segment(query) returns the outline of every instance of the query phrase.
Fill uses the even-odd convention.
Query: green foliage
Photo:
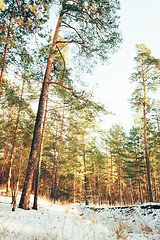
[[[141,108],[145,102],[147,108],[150,108],[151,102],[149,96],[150,92],[156,91],[160,83],[160,73],[159,62],[160,60],[155,58],[151,55],[151,51],[143,44],[136,45],[137,49],[137,56],[135,57],[136,67],[136,72],[134,72],[131,76],[131,81],[136,83],[136,86],[134,91],[132,95],[131,102],[132,107],[137,110]]]
[[[127,139],[127,152],[126,156],[125,165],[122,170],[126,173],[125,174],[124,178],[130,178],[132,179],[132,183],[135,184],[135,183],[140,181],[143,182],[143,177],[145,173],[144,156],[143,150],[143,146],[140,134],[140,129],[133,127],[130,131],[129,136]]]
[[[121,37],[118,31],[119,22],[119,18],[117,13],[120,8],[120,4],[119,1],[107,1],[109,0],[101,1],[95,1],[97,0],[90,1],[82,1],[67,2],[64,6],[65,12],[63,17],[62,34],[64,40],[68,42],[75,43],[75,52],[74,65],[81,67],[81,71],[86,68],[90,68],[94,62],[96,62],[99,60],[105,61],[109,58],[108,54],[115,51],[115,50],[121,41]],[[77,59],[77,50],[80,57],[80,59]],[[89,59],[89,61],[86,60]]]

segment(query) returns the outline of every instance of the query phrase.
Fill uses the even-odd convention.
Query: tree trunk
[[[20,116],[20,112],[19,110],[17,117],[16,125],[14,134],[14,138],[12,147],[10,160],[9,165],[8,176],[6,186],[6,192],[7,194],[10,190],[11,173],[12,171],[13,158],[14,154],[15,143],[18,130],[18,125]]]
[[[45,195],[46,183],[46,175],[47,165],[45,163],[45,168],[43,180],[43,197]]]
[[[120,205],[122,205],[122,188],[121,184],[122,186],[121,181],[121,165],[119,161],[118,166],[119,170],[118,171],[118,180],[119,184],[118,182],[119,188],[119,195]]]
[[[77,202],[76,201],[76,171],[74,168],[74,173],[73,186],[73,203]]]
[[[51,188],[51,195],[50,196],[52,200],[54,197],[54,188],[55,174],[56,164],[56,160],[57,150],[56,149],[57,141],[55,141],[54,151],[53,164],[52,173]],[[57,139],[57,126],[56,128],[56,132],[55,139]]]
[[[37,156],[39,145],[41,129],[42,121],[44,113],[45,103],[47,95],[50,77],[51,70],[54,57],[54,52],[56,45],[56,43],[60,29],[64,13],[63,6],[68,1],[64,1],[59,17],[52,44],[53,53],[50,53],[48,59],[46,70],[40,98],[39,103],[36,121],[35,124],[31,149],[29,159],[25,180],[21,197],[19,205],[20,208],[25,209],[29,209],[30,198],[31,192],[32,183],[34,170],[37,160]]]
[[[137,170],[138,186],[139,188],[139,198],[142,205],[143,203],[142,196],[141,185],[139,172],[139,168],[137,160],[137,156],[136,156]]]
[[[10,17],[9,26],[8,27],[7,38],[5,48],[3,60],[1,72],[0,79],[0,94],[2,90],[2,84],[3,80],[4,72],[6,61],[7,52],[8,48],[9,40],[11,27],[12,21],[12,17]]]
[[[141,186],[141,182],[139,180],[139,190],[140,200],[141,204],[143,204],[142,193]]]
[[[150,164],[149,155],[148,146],[147,135],[146,118],[146,92],[145,79],[143,67],[143,59],[142,62],[142,73],[143,83],[144,95],[143,110],[144,126],[144,138],[145,152],[145,156],[146,162],[147,172],[148,182],[149,190],[150,202],[153,202],[153,198],[152,189],[151,183]]]
[[[52,173],[51,188],[51,196],[50,196],[53,200],[54,196],[54,189],[55,191],[54,186],[55,188],[54,184],[55,180],[56,176],[55,178],[56,172],[55,173],[56,167],[56,147],[54,150],[53,164]]]
[[[0,184],[3,184],[3,179],[5,170],[7,155],[8,155],[8,151],[9,139],[11,137],[9,137],[11,129],[10,127],[11,127],[12,119],[11,117],[11,122],[10,120],[8,125],[10,125],[8,126],[7,135],[5,146],[3,158],[2,163],[2,165],[0,177]]]
[[[48,101],[48,97],[47,95],[46,104],[45,113],[43,123],[42,129],[41,140],[40,144],[39,157],[37,165],[36,173],[35,186],[34,198],[33,209],[37,210],[38,208],[37,204],[38,198],[38,188],[40,175],[41,163],[43,151],[43,144],[44,138],[45,126],[47,114],[47,107]]]
[[[84,169],[84,200],[86,205],[89,205],[88,196],[88,180],[86,174],[86,160],[85,151],[83,154]]]
[[[62,107],[62,116],[61,127],[60,136],[59,145],[57,141],[56,140],[57,150],[57,159],[55,154],[54,159],[55,162],[53,164],[53,171],[55,172],[54,175],[55,175],[54,184],[53,196],[54,200],[58,200],[58,187],[57,183],[58,175],[58,171],[59,161],[60,155],[62,144],[63,139],[63,135],[64,119],[64,113],[65,115],[64,108],[64,104]],[[57,129],[56,131],[56,136],[57,134]],[[56,152],[55,153],[56,155]]]
[[[23,78],[23,80],[21,94],[20,99],[18,112],[17,117],[15,129],[14,134],[13,144],[12,147],[10,160],[9,165],[8,175],[6,187],[6,194],[10,189],[11,176],[12,168],[14,154],[15,144],[17,135],[19,122],[21,111],[22,102],[23,96],[24,86],[24,82],[25,82]]]
[[[160,128],[158,116],[157,109],[155,110],[156,112],[156,118],[158,131],[159,137],[160,135]]]
[[[148,146],[147,137],[146,122],[146,115],[145,106],[145,102],[144,104],[144,110],[143,108],[144,114],[144,135],[145,151],[145,156],[146,162],[147,172],[148,182],[149,190],[150,202],[153,202],[153,198],[152,189],[151,183],[150,164],[149,155]]]
[[[130,177],[130,187],[131,201],[131,205],[135,204],[134,203],[133,193],[134,191],[133,190],[132,181]]]
[[[95,205],[96,202],[96,169],[95,162],[94,160],[93,173],[94,171],[93,180],[93,199]]]
[[[19,186],[20,174],[21,165],[22,161],[22,157],[23,145],[23,141],[21,137],[21,141],[20,154],[18,169],[17,176],[18,176],[17,181],[15,184],[16,186],[15,185],[13,189],[12,190],[12,200],[13,206],[12,211],[15,211],[16,206],[16,202],[17,194]]]

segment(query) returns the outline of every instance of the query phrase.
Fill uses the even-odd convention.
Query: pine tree
[[[144,44],[141,44],[137,45],[137,56],[135,57],[136,65],[136,72],[132,74],[131,79],[131,80],[137,84],[137,85],[133,94],[132,103],[133,107],[137,110],[142,109],[143,113],[143,118],[144,140],[144,147],[146,163],[148,182],[149,189],[150,201],[153,202],[153,196],[151,182],[151,171],[150,167],[149,150],[147,135],[147,110],[150,104],[149,101],[149,96],[148,96],[150,92],[155,90],[157,87],[159,83],[160,78],[159,59],[154,58],[151,54],[151,52]]]
[[[62,5],[54,35],[52,44],[52,48],[48,58],[48,60],[44,80],[41,93],[35,126],[33,137],[32,146],[29,159],[26,176],[19,206],[20,208],[27,209],[29,208],[29,202],[31,191],[32,181],[34,169],[36,162],[37,155],[40,136],[41,127],[44,110],[45,102],[47,94],[53,62],[55,57],[55,52],[58,48],[58,36],[64,24],[65,28],[70,30],[69,40],[66,38],[64,42],[66,44],[70,43],[74,43],[78,44],[82,53],[86,56],[90,57],[99,56],[102,60],[106,59],[108,51],[116,46],[119,41],[119,35],[117,32],[118,24],[117,20],[117,16],[115,12],[119,7],[119,3],[112,1],[94,1],[94,0],[90,2],[86,1],[81,1],[71,2],[64,0],[62,3]],[[80,31],[74,27],[75,22],[79,27]]]

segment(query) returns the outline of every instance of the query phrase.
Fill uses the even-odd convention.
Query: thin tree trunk
[[[118,166],[119,169],[118,172],[119,186],[119,195],[120,205],[122,205],[122,192],[121,179],[121,165],[119,161]]]
[[[111,155],[111,205],[113,205],[113,163],[112,152]]]
[[[131,200],[131,205],[133,205],[134,204],[133,193],[134,192],[133,189],[131,178],[130,179],[130,186]]]
[[[146,117],[145,104],[144,106],[144,110],[143,108],[144,114],[144,136],[145,150],[145,154],[146,162],[147,172],[148,182],[149,190],[150,202],[153,202],[153,198],[152,189],[151,183],[150,164],[149,155],[148,146],[147,137],[146,122]]]
[[[40,175],[41,164],[43,151],[43,144],[44,138],[45,126],[47,114],[47,107],[48,101],[48,97],[47,95],[46,104],[45,113],[43,123],[42,129],[41,140],[40,144],[39,157],[37,165],[36,173],[35,186],[34,198],[33,209],[37,210],[38,208],[37,204],[38,198],[38,190]]]
[[[96,202],[96,168],[95,163],[94,161],[93,171],[94,169],[93,183],[93,195],[94,205]]]
[[[86,168],[86,160],[85,151],[83,154],[84,169],[84,200],[86,205],[89,205],[87,193],[87,183]]]
[[[107,176],[108,184],[108,196],[109,200],[108,198],[109,202],[109,205],[111,205],[111,197],[112,199],[111,194],[111,177],[110,168],[109,159],[107,165],[108,178]],[[106,189],[107,189],[107,188],[106,187]]]
[[[18,176],[15,188],[13,190],[12,196],[12,200],[13,206],[12,211],[15,211],[16,205],[16,200],[19,187],[20,173],[21,166],[22,160],[23,143],[23,139],[21,137],[21,143],[20,152],[20,156],[19,160],[18,169],[17,176]]]
[[[88,180],[86,174],[86,157],[85,146],[83,149],[83,157],[84,171],[84,197],[85,205],[89,205],[88,196]],[[84,146],[85,144],[84,137],[84,133],[82,133],[83,143]]]
[[[47,165],[45,163],[45,168],[43,180],[43,197],[45,195],[46,181],[46,173]]]
[[[148,146],[147,135],[146,118],[146,91],[145,80],[143,66],[143,59],[142,62],[142,73],[143,83],[144,95],[143,110],[144,126],[144,136],[145,152],[145,156],[146,162],[147,172],[148,182],[149,190],[150,202],[153,202],[153,198],[152,189],[151,183],[150,164],[149,155]]]
[[[76,201],[76,171],[74,168],[74,173],[73,186],[73,203],[77,202]]]
[[[58,196],[57,194],[58,188],[57,190],[58,184],[57,186],[58,172],[59,161],[62,144],[63,136],[64,118],[64,106],[63,104],[62,115],[62,119],[61,126],[60,137],[57,153],[58,153],[56,161],[56,163],[55,168],[56,166],[55,174],[54,189],[54,200],[58,200]]]
[[[34,130],[32,143],[29,160],[25,179],[22,193],[19,205],[20,208],[25,209],[29,209],[30,198],[31,192],[32,183],[34,170],[37,160],[37,156],[39,145],[41,129],[42,121],[44,113],[45,103],[47,95],[50,78],[51,68],[52,70],[52,65],[54,57],[54,53],[50,53],[48,59],[46,70],[40,98],[36,121]],[[57,25],[53,39],[52,46],[53,51],[54,51],[56,46],[56,42],[58,37],[62,21],[64,13],[64,11],[63,7],[66,3],[67,1],[65,0],[62,5],[62,8],[59,17]]]
[[[139,180],[139,191],[141,204],[143,204],[142,194],[141,183]]]
[[[158,131],[159,137],[160,135],[160,128],[158,116],[157,112],[157,108],[155,111],[156,111],[156,118]]]
[[[53,164],[52,173],[51,188],[51,196],[50,196],[53,200],[54,196],[54,188],[55,174],[56,164],[56,160],[57,150],[56,149],[57,141],[55,141],[54,151]],[[57,139],[57,128],[59,127],[56,127],[56,132],[55,139]]]
[[[2,85],[4,73],[4,71],[6,63],[6,59],[8,47],[10,34],[11,27],[12,21],[12,17],[10,17],[9,26],[8,27],[7,38],[5,48],[3,60],[1,72],[0,79],[0,94],[2,90]]]
[[[136,156],[137,170],[138,186],[139,188],[139,198],[142,205],[143,201],[142,198],[141,185],[139,172],[139,167],[137,161],[137,156]]]
[[[57,152],[55,147],[54,151],[53,164],[52,173],[51,188],[51,197],[53,200],[54,196],[55,189],[53,188],[56,186],[54,186],[56,175],[56,170],[55,172],[56,168],[56,154]]]
[[[14,135],[13,143],[11,153],[9,165],[8,175],[6,187],[6,193],[10,190],[11,174],[12,170],[12,166],[13,162],[14,152],[16,140],[18,129],[19,122],[21,111],[22,102],[23,96],[24,86],[24,82],[25,82],[23,78],[22,89],[20,99],[19,107],[17,117],[16,124],[15,128]]]
[[[16,124],[14,135],[14,138],[12,147],[10,159],[9,164],[9,168],[7,181],[6,186],[6,192],[7,194],[10,190],[11,175],[12,169],[13,160],[15,145],[16,138],[18,130],[18,127],[20,115],[20,111],[18,111],[17,119]]]
[[[10,136],[9,137],[11,129],[12,117],[10,122],[9,120],[9,122],[8,127],[6,140],[4,152],[2,163],[2,165],[0,177],[0,184],[3,184],[3,179],[5,170],[6,162],[7,157],[8,153],[9,140]]]
[[[96,185],[97,190],[98,202],[99,205],[101,200],[100,195],[100,184],[99,173],[99,169],[97,166],[97,187]]]

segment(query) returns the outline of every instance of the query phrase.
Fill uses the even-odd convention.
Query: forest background
[[[33,145],[33,133],[36,115],[36,108],[39,98],[48,54],[52,53],[51,40],[54,34],[43,25],[47,20],[50,1],[45,1],[40,5],[33,3],[21,5],[17,1],[13,1],[17,10],[11,11],[10,5],[5,0],[5,6],[1,0],[1,16],[3,20],[1,24],[1,80],[2,84],[1,95],[1,177],[1,185],[6,186],[6,192],[12,192],[13,202],[16,203],[16,196],[18,188],[23,189],[20,207],[27,209],[31,192],[35,192],[34,208],[37,209],[37,194],[45,195],[54,200],[89,203],[132,204],[136,202],[159,201],[159,158],[160,154],[159,141],[160,134],[159,123],[159,101],[154,97],[159,88],[159,60],[157,55],[153,57],[151,51],[143,44],[137,44],[134,55],[136,68],[130,74],[130,80],[135,83],[130,95],[130,102],[134,112],[134,123],[127,133],[118,120],[108,131],[100,129],[100,121],[105,113],[109,119],[108,112],[103,104],[97,103],[94,94],[88,91],[91,87],[87,86],[86,75],[81,78],[82,72],[93,69],[91,62],[83,55],[83,51],[92,58],[92,53],[100,50],[88,46],[78,53],[82,58],[75,58],[73,65],[71,59],[74,55],[76,49],[71,53],[71,49],[64,38],[63,34],[56,39],[57,49],[55,58],[52,64],[51,79],[49,85],[52,85],[51,89],[46,91],[43,116],[41,118],[40,132],[34,136],[39,136],[39,140],[36,140],[36,145],[39,146],[33,162],[30,150]],[[116,37],[110,37],[109,50],[115,49],[121,41],[121,36],[116,33]],[[98,74],[98,81],[107,76],[108,82],[113,82],[111,76],[103,72],[103,76]],[[84,42],[70,40],[71,47],[73,43],[83,46]],[[106,51],[103,44],[107,42],[100,41],[102,51]],[[108,60],[108,53],[107,58],[100,54],[100,59]],[[58,13],[59,7],[56,3],[55,12]],[[118,24],[117,12],[113,14]],[[90,41],[94,41],[94,36],[89,35]],[[92,6],[89,10],[94,12],[96,8]],[[102,65],[96,72],[104,70]],[[117,106],[123,105],[119,98],[115,101],[122,104]],[[111,28],[116,28],[111,21]],[[71,67],[75,70],[70,74]],[[110,89],[102,85],[105,90]],[[111,96],[118,95],[114,92]],[[71,28],[77,33],[73,26]],[[31,185],[29,189],[26,184]],[[111,7],[112,11],[115,6]],[[111,110],[108,102],[109,110]]]

